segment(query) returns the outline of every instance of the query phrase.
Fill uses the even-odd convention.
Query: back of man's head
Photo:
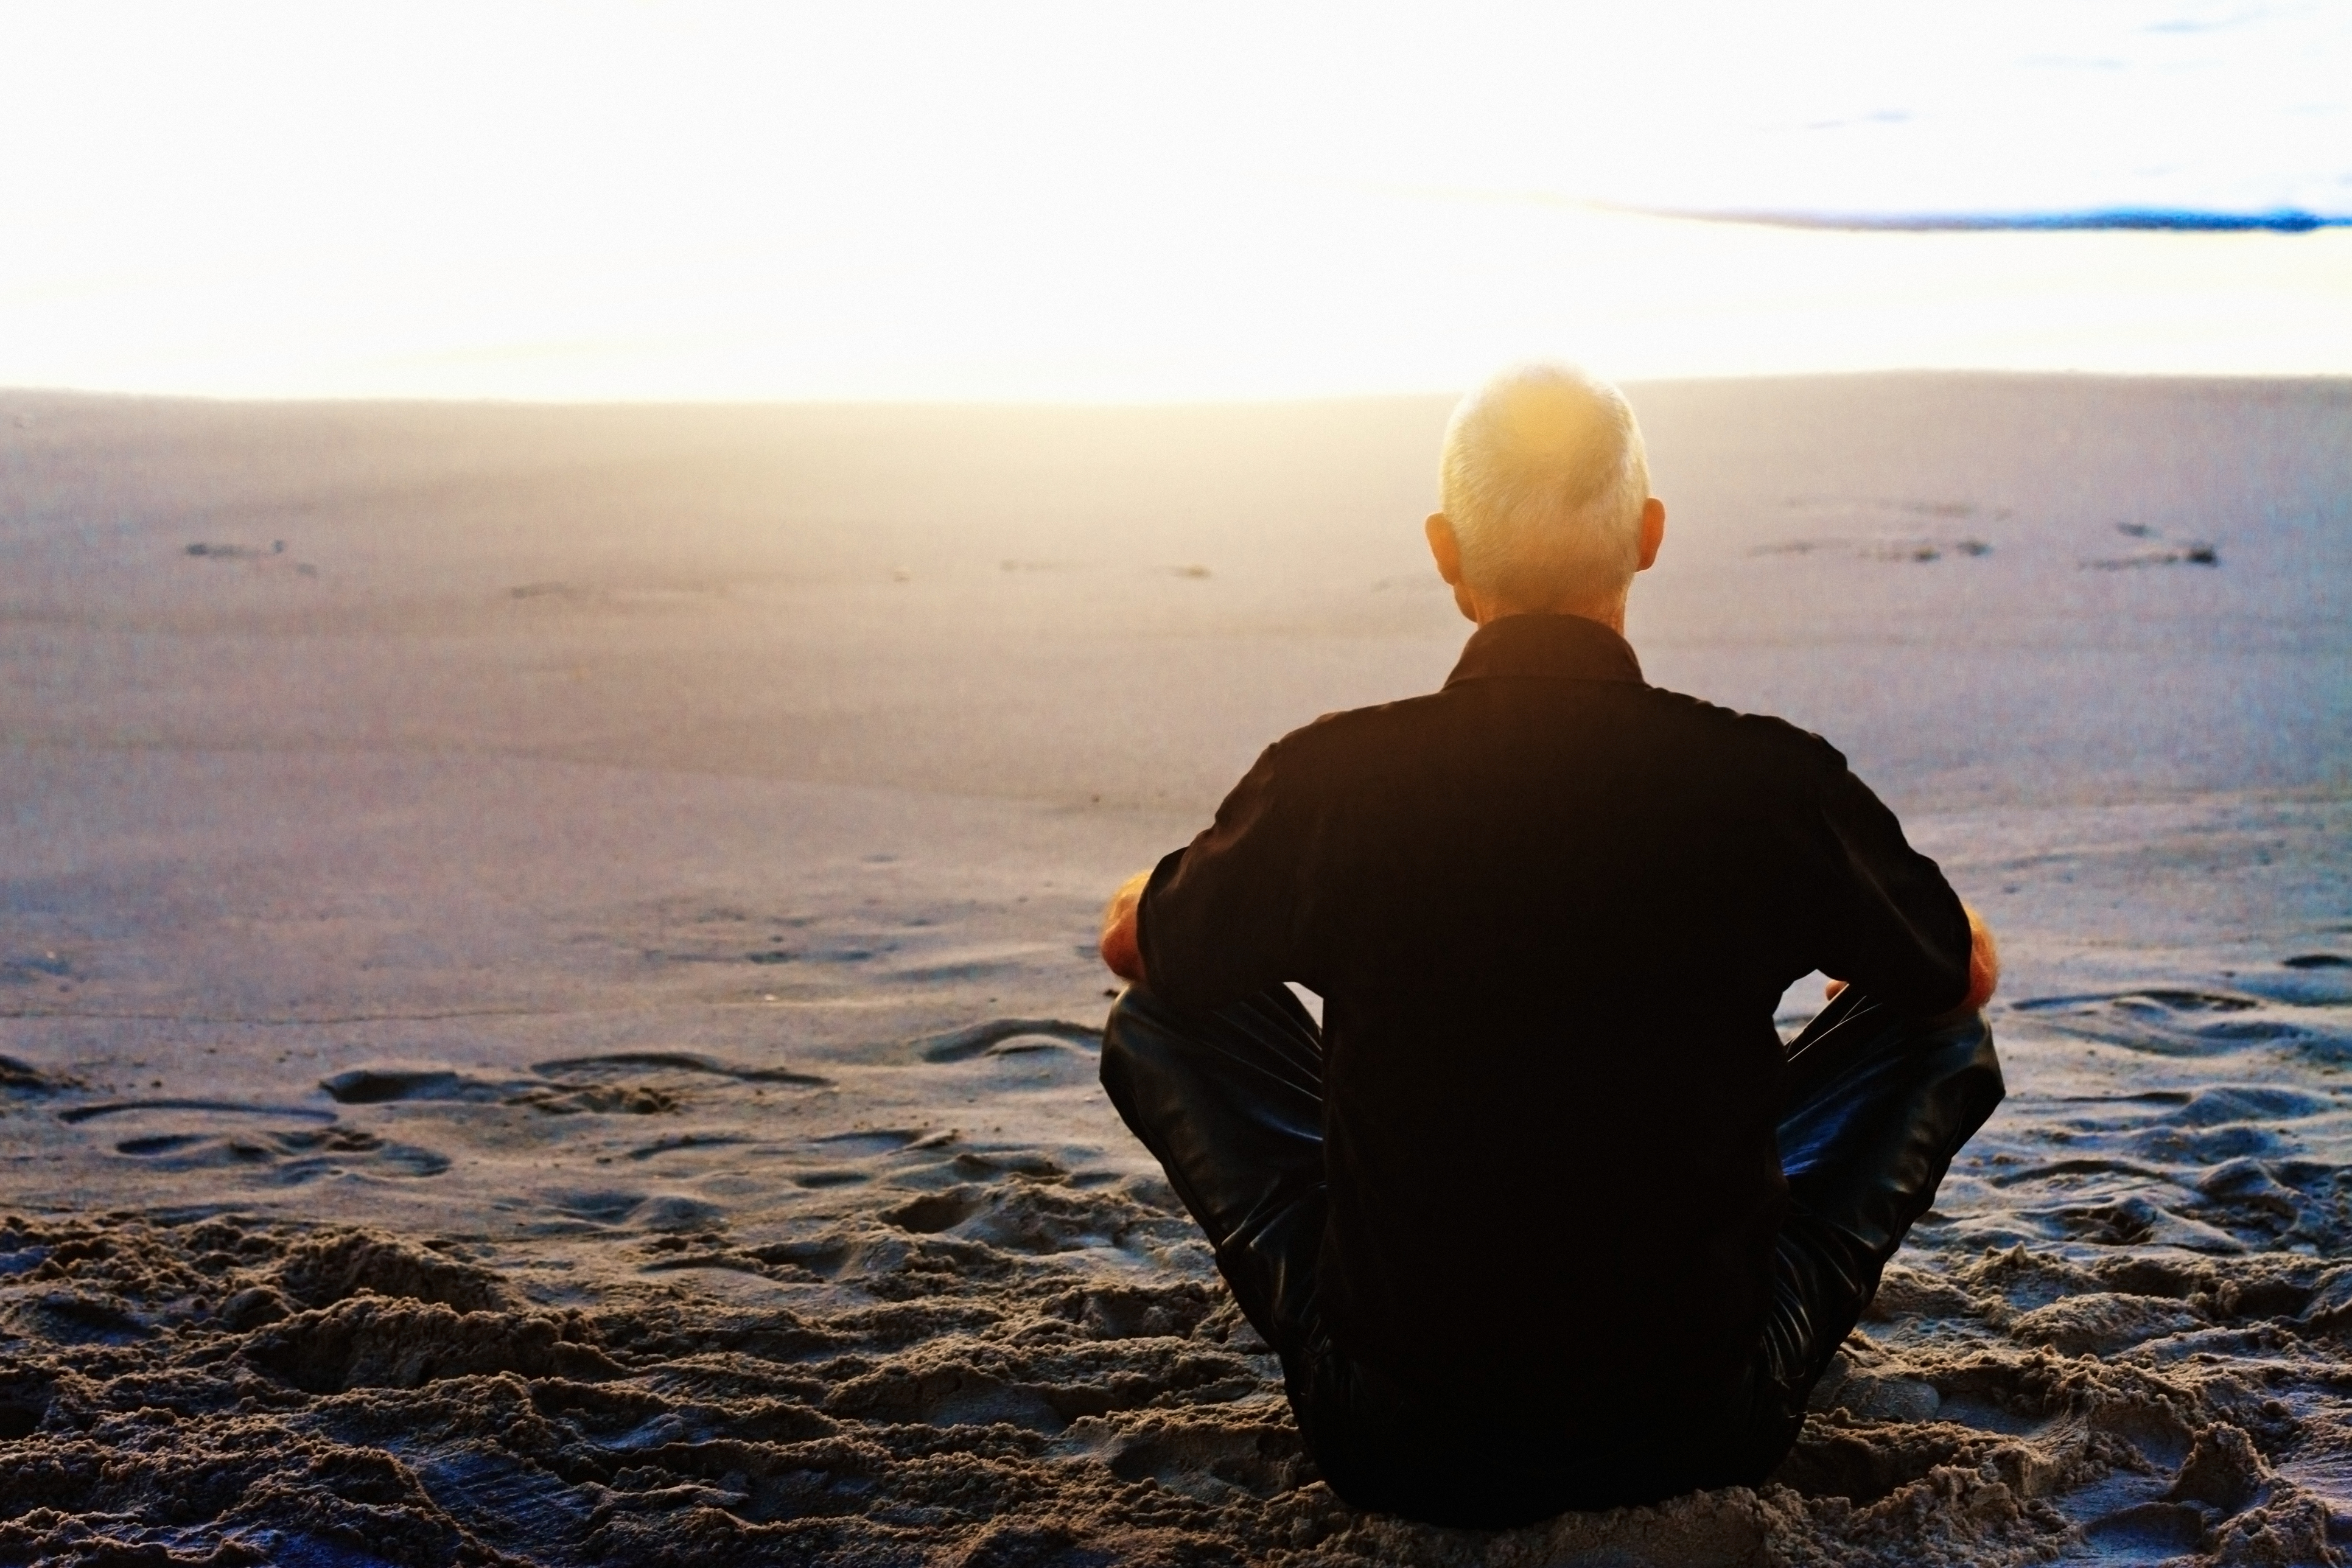
[[[1444,439],[1441,479],[1443,510],[1459,542],[1464,579],[1485,595],[1522,610],[1566,609],[1620,597],[1640,564],[1642,514],[1649,491],[1644,446],[1631,408],[1615,387],[1570,366],[1536,363],[1506,371],[1465,398],[1451,416]]]

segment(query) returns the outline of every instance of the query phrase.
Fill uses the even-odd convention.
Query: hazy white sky
[[[2126,205],[2352,214],[2352,5],[2065,3],[1353,6],[5,4],[0,4],[0,384],[258,395],[1184,397],[1448,388],[1502,359],[1558,353],[1625,376],[1933,365],[2352,374],[2352,234],[1843,233],[1688,221],[1615,209],[2012,214]]]

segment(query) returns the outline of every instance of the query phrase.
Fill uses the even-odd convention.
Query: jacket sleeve
[[[1894,814],[1838,758],[1817,792],[1813,826],[1820,879],[1813,901],[1818,914],[1816,964],[1823,972],[1896,1006],[1932,1015],[1958,1005],[1968,988],[1970,937],[1964,908],[1935,861],[1909,846]]]
[[[1297,975],[1299,929],[1309,845],[1282,785],[1282,742],[1267,749],[1221,805],[1212,824],[1185,847],[1162,858],[1152,874],[1139,907],[1139,939],[1148,989],[1177,1005],[1213,1008]]]

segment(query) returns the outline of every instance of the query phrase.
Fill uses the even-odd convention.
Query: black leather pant
[[[1811,1390],[1874,1293],[1884,1266],[1932,1199],[1952,1157],[1997,1107],[2004,1090],[1990,1034],[1979,1015],[1935,1029],[1845,990],[1791,1046],[1786,1107],[1777,1132],[1791,1206],[1776,1245],[1771,1300],[1760,1343],[1742,1382],[1707,1418],[1682,1424],[1664,1441],[1632,1442],[1579,1410],[1506,1411],[1433,1405],[1343,1352],[1319,1321],[1315,1278],[1326,1213],[1318,1029],[1287,988],[1276,987],[1212,1013],[1183,1013],[1135,988],[1118,999],[1107,1024],[1100,1077],[1108,1096],[1203,1229],[1243,1312],[1280,1356],[1301,1434],[1332,1489],[1353,1505],[1443,1524],[1496,1527],[1528,1522],[1565,1510],[1646,1502],[1701,1487],[1761,1482],[1794,1444]]]

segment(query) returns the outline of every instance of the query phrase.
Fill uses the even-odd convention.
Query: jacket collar
[[[1447,687],[1467,680],[1501,678],[1538,678],[1643,683],[1635,652],[1622,637],[1600,623],[1568,614],[1529,614],[1502,617],[1482,626],[1473,634],[1445,683]]]

